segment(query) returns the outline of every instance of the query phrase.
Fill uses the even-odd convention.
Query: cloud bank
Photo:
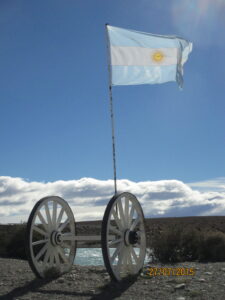
[[[113,195],[114,188],[113,184],[113,180],[99,180],[91,178],[82,178],[78,180],[71,180],[65,181],[61,180],[53,182],[31,182],[21,178],[17,178],[6,176],[0,176],[0,223],[14,223],[27,220],[32,209],[35,203],[40,199],[47,196],[57,195],[65,199],[71,207],[75,216],[76,221],[102,219],[107,203]],[[141,204],[146,217],[166,217],[214,215],[225,215],[225,190],[224,177],[203,182],[187,184],[177,180],[168,180],[154,181],[134,182],[126,179],[118,180],[118,192],[131,192],[137,197]]]

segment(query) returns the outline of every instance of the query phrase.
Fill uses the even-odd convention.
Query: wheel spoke
[[[47,236],[49,236],[49,234],[38,227],[37,226],[33,226],[33,230],[34,230],[42,235]]]
[[[136,264],[138,264],[138,258],[135,252],[133,247],[131,247],[131,253],[134,259]]]
[[[120,216],[120,220],[123,228],[125,228],[125,221],[123,209],[121,201],[121,199],[118,200],[118,205]]]
[[[137,226],[141,219],[139,215],[138,218],[134,220],[130,228],[130,230],[134,230],[136,226]]]
[[[132,202],[132,205],[129,216],[129,220],[128,227],[130,227],[133,219],[134,211],[134,206]]]
[[[64,211],[64,208],[62,207],[59,214],[58,218],[56,222],[56,227],[57,229],[59,225],[60,225]]]
[[[132,268],[133,264],[131,254],[131,246],[129,247],[128,256],[128,263],[131,268]]]
[[[110,225],[109,228],[109,230],[113,232],[113,233],[121,236],[122,235],[121,230],[120,232],[117,228]]]
[[[57,249],[58,247],[55,249],[54,250],[55,254],[56,266],[59,267],[60,265],[59,254]]]
[[[45,244],[38,253],[35,257],[36,260],[38,261],[41,256],[43,255],[47,248],[47,244]]]
[[[58,228],[59,231],[63,231],[70,221],[68,217],[63,224]]]
[[[63,260],[65,262],[63,263],[68,263],[68,261],[67,257],[66,257],[64,252],[62,248],[59,246],[57,249],[59,254]]]
[[[51,247],[49,247],[46,252],[43,262],[45,264],[48,262],[52,248],[51,250]]]
[[[37,215],[42,223],[43,226],[48,233],[49,228],[48,230],[48,225],[44,219],[40,211],[38,211]]]
[[[116,257],[120,252],[123,246],[122,244],[119,244],[113,254],[110,260],[111,260],[111,263],[112,265]]]
[[[126,272],[127,264],[128,252],[128,248],[126,247],[124,247],[124,254],[122,264],[122,270],[125,270]]]
[[[118,217],[117,212],[114,211],[114,208],[112,211],[112,214],[116,223],[119,228],[119,230],[123,231],[122,230],[122,225]]]
[[[128,216],[129,210],[129,200],[126,196],[125,198],[125,207],[124,211],[125,221],[125,225],[126,227],[129,226],[129,220]]]
[[[48,203],[45,203],[45,208],[48,224],[51,229],[52,229],[52,222],[49,210]]]
[[[122,248],[119,254],[120,254],[119,257],[117,267],[118,272],[120,272],[123,260],[124,256],[124,250],[125,246],[122,246]]]
[[[32,246],[38,245],[44,243],[48,242],[48,239],[44,239],[46,240],[41,240],[33,242],[32,241]]]
[[[54,201],[53,204],[53,210],[52,221],[53,227],[55,230],[56,226],[56,222],[57,208],[57,202]]]
[[[109,242],[108,245],[111,246],[118,243],[122,241],[122,238],[118,238],[120,239],[116,239],[114,240]]]

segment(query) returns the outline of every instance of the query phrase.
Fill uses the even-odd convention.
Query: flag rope
[[[109,40],[107,30],[107,25],[109,24],[105,24],[106,33],[107,43],[107,49],[108,65],[109,83],[109,93],[110,107],[111,125],[112,143],[113,161],[113,166],[114,180],[114,184],[115,196],[117,193],[117,181],[116,164],[116,160],[115,141],[115,131],[113,107],[113,98],[112,93],[111,76],[110,57],[109,44]]]

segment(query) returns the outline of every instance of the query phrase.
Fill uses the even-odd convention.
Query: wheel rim
[[[103,254],[105,264],[112,278],[118,281],[129,275],[135,275],[139,273],[143,266],[146,250],[146,243],[144,223],[144,217],[142,209],[138,201],[135,196],[129,193],[124,193],[113,197],[109,203],[104,215],[102,232]]]
[[[32,269],[37,276],[42,278],[56,275],[60,275],[64,273],[69,272],[73,264],[76,250],[76,244],[73,238],[75,234],[75,220],[72,211],[66,201],[59,197],[53,196],[51,197],[47,197],[42,199],[36,204],[31,213],[28,222],[28,237],[28,256],[30,265]],[[50,269],[53,272],[49,274]]]

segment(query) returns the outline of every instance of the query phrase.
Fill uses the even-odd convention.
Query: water
[[[89,265],[98,266],[103,266],[104,264],[103,258],[102,256],[102,252],[101,248],[77,248],[74,264],[85,266]],[[145,264],[147,262],[150,262],[146,254],[145,260]]]

